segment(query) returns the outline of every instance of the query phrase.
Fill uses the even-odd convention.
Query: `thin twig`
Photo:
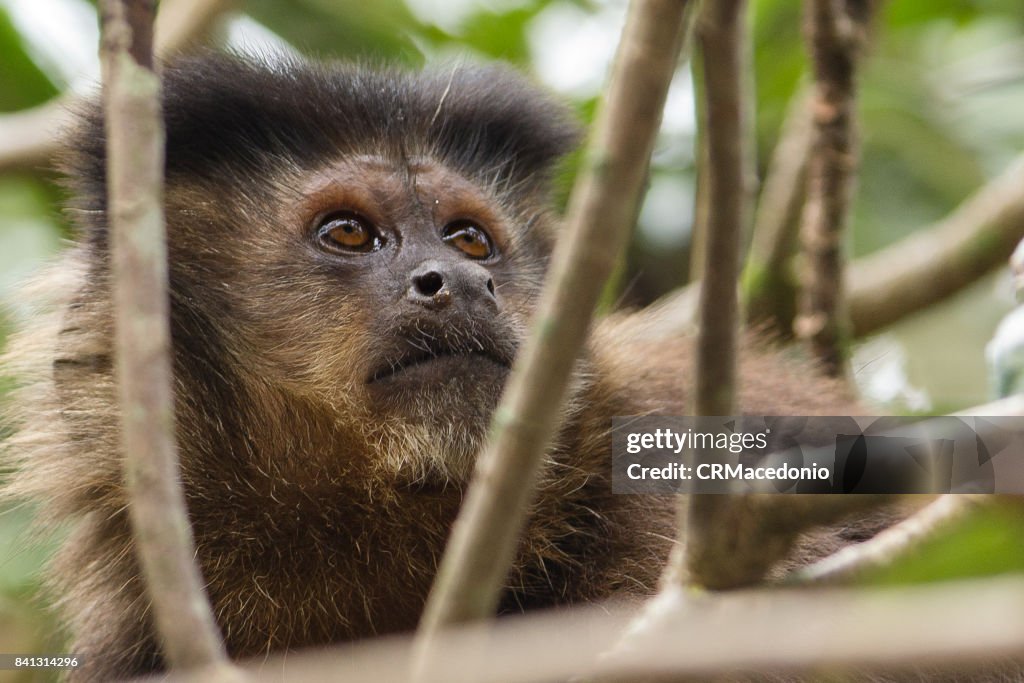
[[[849,331],[844,301],[843,240],[855,184],[859,155],[856,125],[856,68],[870,17],[872,0],[806,0],[807,30],[814,75],[814,98],[813,105],[815,136],[814,147],[808,168],[807,198],[802,219],[801,236],[806,261],[799,315],[795,324],[797,335],[809,342],[812,351],[826,373],[837,377],[843,373]]]
[[[222,17],[237,4],[240,0],[161,0],[155,26],[155,48],[158,55],[163,57],[177,53],[187,49],[191,46],[206,39]]]
[[[492,615],[515,550],[542,457],[554,431],[568,380],[586,335],[600,290],[628,239],[635,217],[664,103],[683,40],[685,14],[691,3],[679,0],[636,0],[631,5],[610,80],[607,99],[596,124],[592,145],[569,206],[566,233],[553,254],[552,271],[541,298],[534,329],[517,362],[493,422],[491,442],[480,458],[462,511],[457,519],[421,624],[423,652],[429,651],[428,641],[441,627]]]
[[[108,166],[109,209],[115,313],[117,372],[126,483],[135,545],[153,610],[155,623],[168,664],[177,668],[194,668],[228,661],[204,591],[202,579],[193,559],[195,550],[179,476],[174,426],[165,235],[162,198],[164,137],[159,100],[159,79],[153,68],[152,41],[153,0],[103,0],[100,4]]]
[[[65,93],[41,105],[25,110],[0,115],[0,172],[14,170],[35,170],[46,166],[59,148],[59,131],[68,125],[71,115],[71,109],[78,98],[75,94]]]
[[[801,211],[804,206],[807,162],[812,148],[813,131],[809,91],[802,86],[792,98],[782,131],[771,158],[755,212],[751,249],[743,271],[743,288],[746,321],[754,325],[768,324],[772,334],[782,339],[792,337],[798,288],[795,275],[792,271],[792,260],[797,250]]]
[[[702,681],[717,675],[753,674],[754,681],[768,673],[813,674],[808,680],[818,680],[824,673],[860,673],[879,671],[905,674],[912,669],[914,680],[929,680],[942,672],[979,673],[1008,666],[1006,677],[980,676],[985,680],[1017,680],[1024,651],[1024,617],[1018,613],[1024,597],[1024,582],[1015,578],[912,587],[864,589],[741,591],[724,594],[695,594],[678,585],[657,597],[645,610],[645,619],[635,623],[627,639],[596,668],[605,676],[600,680],[635,681],[644,676],[681,680],[688,675]]]
[[[1024,155],[1018,155],[1004,172],[981,187],[950,214],[935,224],[920,227],[903,240],[852,262],[848,268],[848,301],[854,337],[863,337],[947,298],[1003,264],[1024,235]],[[668,294],[643,313],[658,334],[669,337],[689,332],[693,328],[696,308],[694,304],[699,282]]]
[[[978,405],[953,414],[959,416],[980,416],[984,417],[1001,416],[1024,416],[1024,395],[1016,395],[1004,398],[985,404]]]
[[[968,512],[984,502],[999,499],[962,494],[957,495],[947,494],[901,522],[886,529],[867,541],[846,547],[826,558],[798,571],[791,577],[787,577],[786,582],[806,584],[839,583],[853,580],[869,571],[890,565],[902,557],[912,554],[925,543],[947,529],[951,523],[964,517]]]

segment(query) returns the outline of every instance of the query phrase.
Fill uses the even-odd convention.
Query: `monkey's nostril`
[[[427,273],[413,277],[413,283],[417,291],[424,296],[433,297],[444,287],[444,280],[442,275],[434,270]]]

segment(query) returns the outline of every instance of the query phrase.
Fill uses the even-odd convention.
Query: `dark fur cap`
[[[307,169],[347,154],[372,153],[399,158],[431,154],[465,175],[510,187],[544,188],[554,164],[574,147],[579,138],[579,127],[568,109],[509,67],[457,65],[416,73],[393,68],[371,68],[354,64],[308,62],[296,57],[278,58],[265,62],[237,55],[210,53],[173,61],[164,70],[164,99],[168,155],[165,166],[168,177],[212,178],[230,172],[246,178],[259,178],[283,160]],[[102,114],[95,102],[85,111],[63,164],[66,176],[78,179],[72,189],[92,211],[105,207],[104,171],[105,149]]]

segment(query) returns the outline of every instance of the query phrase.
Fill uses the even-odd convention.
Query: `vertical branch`
[[[734,405],[738,306],[736,287],[739,271],[741,240],[748,223],[751,173],[747,172],[752,155],[744,148],[747,141],[743,61],[745,30],[744,16],[746,4],[744,0],[724,0],[707,3],[701,17],[698,33],[704,65],[707,166],[707,182],[710,210],[707,216],[707,230],[704,260],[704,279],[699,306],[700,328],[697,344],[697,383],[695,395],[697,415],[730,415]]]
[[[633,0],[611,75],[607,99],[596,123],[593,139],[569,206],[566,233],[555,250],[551,273],[542,295],[531,335],[518,359],[493,421],[491,440],[477,464],[475,475],[445,554],[421,624],[420,655],[429,651],[429,640],[441,627],[493,614],[515,550],[542,458],[556,427],[567,383],[588,329],[598,295],[630,233],[636,215],[664,103],[683,40],[686,11],[693,3],[683,0]]]
[[[804,206],[807,162],[810,153],[813,133],[808,88],[801,87],[792,97],[783,127],[771,158],[754,217],[751,250],[743,271],[743,291],[745,302],[745,319],[752,324],[767,323],[772,333],[782,338],[792,337],[798,286],[791,271],[792,259],[797,250],[801,211]]]
[[[709,161],[708,154],[707,129],[706,85],[703,76],[704,56],[698,40],[692,52],[690,63],[694,94],[696,121],[695,162],[696,168],[695,203],[689,250],[690,251],[688,283],[697,283],[703,278],[705,267],[706,248],[711,199],[708,186]]]
[[[842,375],[850,327],[844,300],[844,267],[843,238],[855,184],[859,155],[856,126],[856,65],[865,38],[874,0],[808,0],[806,6],[806,28],[815,82],[812,106],[815,144],[808,168],[807,198],[801,225],[802,246],[806,261],[799,315],[795,324],[797,335],[809,342],[812,353],[832,377]]]
[[[697,343],[696,416],[732,415],[735,403],[736,355],[738,328],[737,280],[739,273],[741,241],[749,216],[751,155],[745,147],[751,141],[746,134],[746,94],[743,56],[746,49],[745,0],[718,0],[705,4],[698,31],[704,66],[708,162],[708,190],[712,211],[708,214],[704,274],[699,306],[700,326]],[[715,571],[708,558],[717,559],[712,547],[725,541],[732,524],[722,528],[736,514],[742,514],[741,501],[719,495],[691,495],[680,503],[680,533],[685,535],[685,559],[690,577],[702,585],[709,583],[705,575]],[[673,572],[683,577],[682,567],[677,567]],[[684,558],[677,555],[673,561],[680,564]]]
[[[164,135],[159,102],[159,85],[152,54],[153,0],[103,0],[100,5],[102,24],[102,57],[107,140],[109,209],[115,314],[117,371],[126,482],[136,550],[153,608],[156,625],[169,666],[187,668],[227,661],[193,556],[195,551],[179,478],[174,427],[165,237],[162,200]]]

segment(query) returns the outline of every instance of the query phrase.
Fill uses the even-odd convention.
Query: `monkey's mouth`
[[[479,374],[481,379],[491,377],[497,371],[504,375],[511,367],[512,360],[511,355],[479,343],[470,348],[458,347],[439,341],[433,340],[429,343],[417,342],[415,346],[389,358],[375,369],[368,380],[368,384],[383,383],[402,378],[440,381],[456,375],[470,377]]]

